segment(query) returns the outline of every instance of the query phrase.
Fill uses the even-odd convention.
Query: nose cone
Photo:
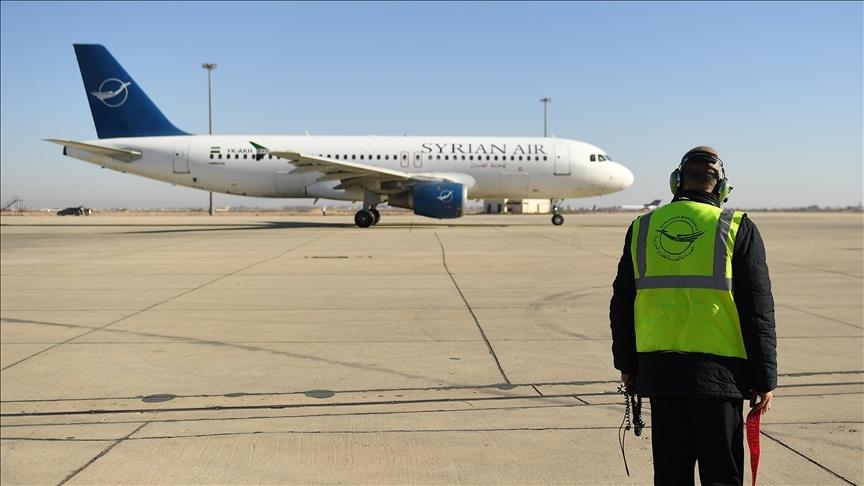
[[[613,162],[614,166],[610,167],[611,171],[610,184],[614,191],[619,191],[630,187],[634,181],[634,175],[628,168],[620,164]]]

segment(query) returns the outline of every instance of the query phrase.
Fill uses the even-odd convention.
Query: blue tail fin
[[[99,138],[187,135],[172,124],[114,58],[103,45],[75,44],[74,46],[86,93],[97,132]]]

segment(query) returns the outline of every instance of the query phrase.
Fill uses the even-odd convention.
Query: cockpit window
[[[590,160],[591,162],[595,162],[596,160],[596,154],[591,154],[590,156]]]
[[[602,154],[598,155],[599,162],[600,160],[601,162],[606,160],[606,159],[603,154]]]

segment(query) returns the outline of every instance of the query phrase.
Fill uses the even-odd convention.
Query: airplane
[[[549,199],[556,203],[566,198],[600,196],[631,187],[634,177],[628,168],[611,160],[607,153],[594,145],[570,139],[517,137],[352,136],[192,135],[173,125],[104,46],[96,44],[73,44],[98,139],[86,141],[44,139],[63,146],[63,154],[110,169],[211,192],[270,198],[311,198],[363,202],[354,219],[356,226],[366,228],[380,221],[379,204],[414,210],[414,214],[437,219],[459,218],[465,213],[468,199],[521,198]],[[564,219],[555,203],[551,223],[561,225]]]
[[[657,208],[662,200],[656,199],[650,202],[640,205],[623,205],[619,207],[622,210],[640,210],[649,211]]]

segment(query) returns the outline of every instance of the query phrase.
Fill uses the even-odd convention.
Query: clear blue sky
[[[432,135],[543,135],[542,97],[550,96],[549,125],[554,136],[583,140],[602,147],[635,173],[636,184],[620,194],[570,201],[573,206],[630,204],[669,197],[668,176],[686,149],[706,143],[719,149],[734,187],[731,207],[849,206],[864,200],[864,8],[862,2],[561,2],[401,3],[60,2],[1,2],[0,175],[3,202],[17,194],[29,208],[87,205],[95,207],[207,207],[207,193],[111,171],[61,155],[61,149],[42,138],[96,139],[72,43],[103,43],[176,125],[195,134],[207,132],[207,76],[200,63],[218,63],[213,79],[214,133]],[[216,205],[287,205],[293,201],[251,199],[215,194]]]

